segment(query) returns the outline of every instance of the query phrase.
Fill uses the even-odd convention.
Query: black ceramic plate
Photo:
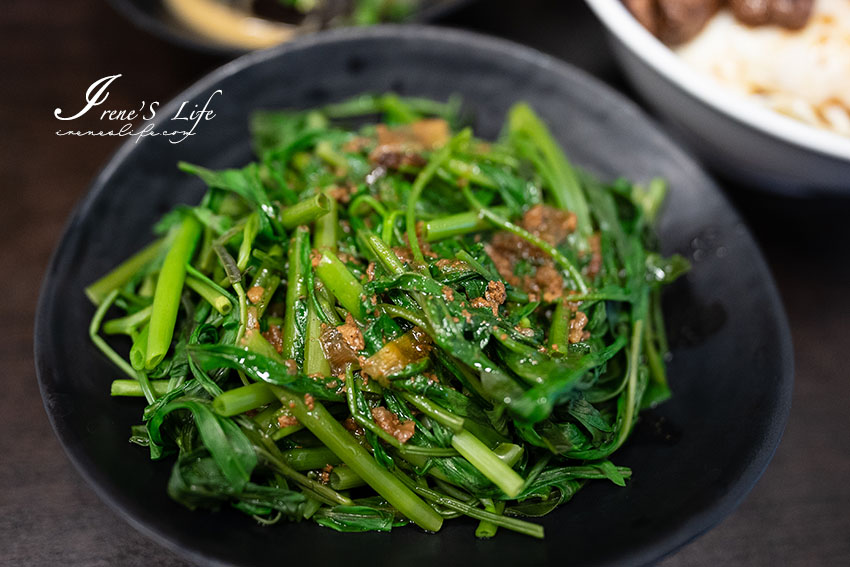
[[[214,89],[223,91],[214,101],[215,118],[199,126],[197,135],[177,145],[156,137],[124,145],[101,173],[74,214],[53,257],[42,290],[36,325],[36,362],[46,409],[70,458],[103,499],[139,529],[167,547],[197,561],[272,565],[296,553],[317,565],[345,564],[355,556],[411,567],[450,563],[472,565],[641,564],[656,560],[714,525],[735,508],[763,472],[779,441],[789,409],[792,381],[792,352],[786,319],[770,273],[748,230],[712,181],[631,103],[581,73],[540,53],[501,41],[455,31],[408,27],[380,27],[320,34],[270,51],[254,53],[231,63],[197,83],[160,112],[160,117],[173,114],[183,99],[202,104]],[[109,383],[119,372],[90,344],[85,330],[93,311],[82,288],[148,241],[152,222],[177,203],[196,203],[204,192],[200,182],[178,172],[174,164],[181,159],[215,168],[241,165],[252,159],[246,119],[257,108],[311,107],[363,93],[388,91],[440,99],[461,94],[481,136],[496,137],[508,106],[525,99],[543,116],[575,162],[607,179],[623,175],[641,182],[660,175],[672,186],[659,226],[664,251],[682,253],[693,259],[693,271],[666,293],[665,306],[673,348],[669,369],[674,398],[647,416],[614,461],[634,468],[634,477],[625,488],[594,482],[565,506],[544,519],[547,539],[538,541],[503,530],[492,541],[476,541],[473,521],[450,521],[438,536],[410,527],[383,534],[339,534],[308,522],[262,527],[237,512],[190,512],[168,499],[165,488],[171,462],[150,463],[146,451],[127,443],[130,425],[140,421],[141,401],[109,398]]]
[[[109,0],[116,10],[138,27],[169,42],[197,51],[230,57],[247,53],[248,49],[222,44],[189,29],[171,15],[160,0]],[[412,23],[434,22],[473,0],[430,0],[426,6],[413,16]]]

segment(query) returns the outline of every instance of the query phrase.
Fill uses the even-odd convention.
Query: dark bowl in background
[[[166,9],[161,0],[108,0],[114,9],[133,24],[149,33],[166,41],[194,51],[231,58],[248,53],[250,49],[220,43],[188,28],[179,21]],[[432,23],[475,0],[430,0],[430,4],[416,13],[409,23],[419,24]]]
[[[36,365],[46,410],[69,457],[98,494],[136,528],[185,557],[201,563],[275,564],[294,553],[319,565],[342,564],[356,557],[413,567],[449,562],[469,564],[644,564],[658,559],[712,527],[736,507],[764,471],[780,439],[790,406],[793,366],[789,328],[775,285],[754,239],[713,181],[630,102],[579,71],[530,49],[469,33],[431,28],[381,26],[323,33],[233,61],[195,84],[156,114],[160,129],[184,100],[203,105],[215,89],[223,90],[210,104],[217,116],[199,125],[196,135],[179,144],[152,137],[124,144],[99,175],[73,215],[50,264],[41,293],[35,332]],[[674,398],[643,416],[634,435],[612,460],[633,468],[633,478],[624,489],[602,482],[592,483],[565,506],[543,519],[547,539],[540,541],[503,530],[492,541],[475,540],[473,520],[451,520],[437,536],[409,527],[386,534],[340,534],[308,522],[262,527],[236,511],[192,512],[169,500],[165,489],[172,462],[150,462],[146,450],[128,444],[129,426],[141,422],[141,400],[109,398],[109,383],[120,374],[88,340],[87,325],[94,311],[82,289],[151,239],[151,225],[175,204],[198,202],[203,184],[177,171],[178,159],[216,168],[242,165],[252,159],[247,122],[250,111],[261,108],[312,107],[365,92],[389,92],[442,99],[459,93],[479,135],[496,138],[507,110],[515,101],[526,100],[541,114],[574,162],[606,179],[624,176],[640,182],[662,175],[672,187],[658,227],[664,253],[680,252],[693,260],[693,270],[668,290],[663,301],[673,350],[668,369]]]

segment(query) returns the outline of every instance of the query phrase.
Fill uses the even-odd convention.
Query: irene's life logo
[[[211,93],[201,108],[199,104],[184,100],[174,115],[166,116],[161,127],[155,120],[160,103],[156,101],[148,102],[142,101],[138,108],[126,109],[111,109],[103,105],[108,100],[110,85],[123,75],[118,74],[104,77],[92,83],[86,90],[84,104],[80,110],[72,115],[64,114],[61,108],[54,109],[54,118],[63,121],[71,121],[76,120],[90,113],[99,114],[98,120],[112,126],[108,129],[92,130],[59,129],[55,133],[59,136],[97,136],[136,137],[136,142],[146,136],[161,136],[169,139],[170,143],[177,144],[194,135],[199,124],[213,119],[216,115],[211,106],[214,97],[223,93],[220,89]],[[133,121],[140,119],[142,123],[134,127]],[[115,123],[124,123],[119,126]]]

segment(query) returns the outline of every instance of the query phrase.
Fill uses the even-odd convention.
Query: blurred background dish
[[[136,25],[158,36],[188,48],[228,56],[234,56],[256,49],[267,48],[322,29],[354,25],[368,25],[387,22],[429,22],[469,2],[469,0],[110,0],[113,7]]]
[[[718,0],[689,0],[683,3],[644,0],[627,2],[638,18],[619,0],[586,0],[610,33],[612,47],[623,70],[638,92],[677,137],[685,141],[718,175],[770,191],[797,194],[816,192],[850,193],[850,60],[850,4],[842,0],[819,0],[785,4],[810,8],[810,12],[785,17],[770,14],[770,10],[756,17],[740,13],[740,5],[753,3],[730,1],[731,7]],[[663,5],[693,5],[688,13],[664,12]],[[769,25],[750,27],[759,21]],[[770,7],[771,2],[757,3]]]

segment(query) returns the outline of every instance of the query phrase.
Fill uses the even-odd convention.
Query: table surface
[[[73,106],[93,79],[122,72],[121,89],[113,89],[112,107],[128,107],[142,99],[165,101],[224,61],[214,56],[193,53],[146,34],[123,19],[105,2],[82,0],[60,6],[37,1],[10,0],[0,13],[0,126],[3,132],[0,155],[0,265],[6,270],[0,302],[5,338],[0,344],[2,391],[0,406],[0,565],[184,565],[182,560],[141,535],[103,504],[75,471],[53,434],[42,406],[32,360],[33,322],[38,291],[50,254],[73,207],[118,144],[114,138],[57,138],[53,109],[64,104]],[[795,345],[796,373],[793,407],[784,438],[768,470],[738,510],[710,532],[664,559],[661,565],[850,565],[850,411],[850,377],[843,356],[850,353],[850,269],[846,223],[850,216],[850,199],[781,199],[726,183],[726,190],[753,229],[774,272],[788,312]],[[557,0],[488,0],[451,16],[442,23],[515,39],[565,59],[632,96],[612,60],[601,29],[582,2]]]

